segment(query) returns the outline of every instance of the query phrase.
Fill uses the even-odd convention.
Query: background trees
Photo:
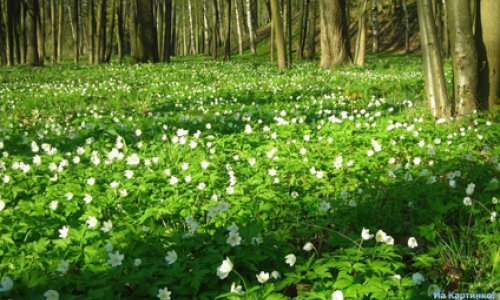
[[[270,53],[272,62],[276,53],[279,68],[290,66],[294,55],[298,60],[315,58],[320,53],[320,67],[329,68],[352,62],[359,66],[364,66],[365,52],[389,51],[402,52],[421,51],[425,92],[432,114],[437,118],[468,115],[477,109],[493,108],[499,106],[500,80],[499,36],[500,2],[495,0],[447,0],[443,1],[415,0],[193,0],[186,1],[158,0],[45,0],[30,1],[0,0],[0,63],[9,66],[21,63],[40,65],[48,58],[54,64],[72,56],[73,62],[78,64],[81,56],[86,56],[91,64],[107,63],[115,58],[121,64],[126,56],[134,63],[168,61],[172,55],[196,55],[200,53],[210,54],[214,60],[222,56],[228,61],[232,53],[248,51],[254,55],[259,51]],[[453,88],[447,86],[442,66],[450,53],[453,66]],[[351,46],[356,49],[355,56],[351,57]]]

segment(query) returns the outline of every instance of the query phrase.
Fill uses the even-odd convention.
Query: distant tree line
[[[43,65],[48,59],[53,65],[71,54],[76,64],[85,56],[90,64],[108,63],[114,54],[120,64],[126,55],[132,63],[153,62],[169,62],[172,56],[205,54],[217,59],[230,60],[233,53],[243,54],[245,49],[249,49],[251,54],[256,54],[262,41],[269,40],[270,62],[276,61],[280,69],[291,67],[293,59],[314,59],[319,51],[321,68],[333,68],[345,64],[364,65],[367,46],[371,44],[371,51],[390,50],[410,51],[421,46],[425,91],[432,114],[437,118],[467,115],[478,109],[498,107],[500,88],[500,1],[493,0],[280,0],[0,0],[0,63],[10,66],[17,64]],[[453,63],[453,92],[451,96],[447,93],[442,59],[450,55]]]

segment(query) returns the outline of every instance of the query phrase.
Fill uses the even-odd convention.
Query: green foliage
[[[331,299],[333,291],[340,290],[346,299],[417,299],[427,297],[428,289],[436,285],[444,291],[492,291],[499,286],[500,261],[498,220],[498,116],[480,114],[443,124],[433,122],[421,101],[422,84],[419,61],[415,56],[390,57],[384,54],[371,57],[366,69],[347,67],[334,71],[320,70],[312,63],[299,63],[283,73],[264,63],[177,61],[170,65],[107,66],[63,65],[32,69],[0,69],[0,152],[0,278],[12,278],[13,289],[0,292],[0,296],[15,299],[40,299],[48,289],[56,290],[62,299],[153,299],[167,286],[173,299]],[[224,279],[217,271],[227,257],[235,264]],[[364,227],[378,236],[363,240],[361,234]],[[426,278],[421,284],[411,279],[417,272]],[[270,277],[260,283],[256,276],[262,272]],[[413,236],[418,245],[407,242]]]

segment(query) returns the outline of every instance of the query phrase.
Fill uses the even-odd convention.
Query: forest
[[[500,0],[0,0],[0,299],[136,299],[321,300],[368,299],[500,299],[500,228],[497,217],[500,206],[500,149],[496,147],[500,137]]]

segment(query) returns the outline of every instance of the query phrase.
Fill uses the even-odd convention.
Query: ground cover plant
[[[372,55],[365,69],[346,66],[335,71],[318,69],[315,63],[300,63],[282,72],[265,63],[184,61],[178,59],[171,64],[111,65],[96,66],[65,64],[37,69],[26,68],[0,69],[0,298],[14,299],[426,299],[436,291],[467,291],[492,292],[500,286],[500,239],[497,215],[499,207],[498,114],[478,114],[444,123],[434,121],[422,100],[423,83],[419,57]]]

